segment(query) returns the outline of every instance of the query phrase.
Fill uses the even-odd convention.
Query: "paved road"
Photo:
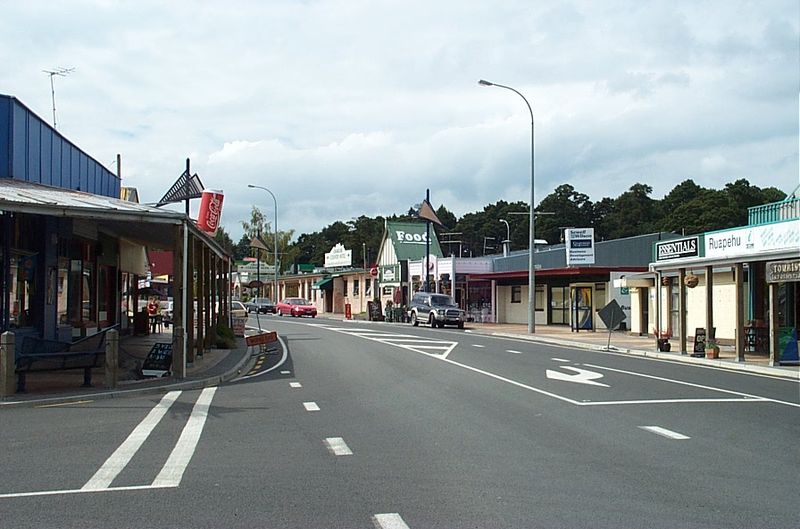
[[[4,527],[61,527],[490,528],[650,527],[655,528],[784,528],[800,526],[797,504],[800,457],[800,399],[797,382],[681,364],[483,336],[460,331],[306,319],[273,318],[269,323],[280,331],[288,350],[282,365],[219,388],[40,408],[2,410],[0,445],[4,447],[0,477],[0,524]]]

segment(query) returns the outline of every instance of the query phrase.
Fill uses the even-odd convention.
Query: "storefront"
[[[745,361],[745,355],[768,355],[772,364],[777,364],[788,347],[796,351],[799,306],[797,280],[800,256],[800,201],[792,197],[779,203],[751,208],[750,217],[763,217],[763,211],[773,211],[777,214],[764,222],[744,227],[717,231],[682,239],[672,248],[655,247],[655,262],[649,267],[656,277],[650,300],[654,333],[666,334],[679,340],[681,352],[689,352],[699,333],[720,343],[735,346],[738,361]]]

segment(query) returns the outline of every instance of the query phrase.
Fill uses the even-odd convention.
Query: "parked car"
[[[248,313],[247,309],[243,303],[239,301],[232,301],[231,303],[230,310],[231,316],[235,318],[246,318]]]
[[[414,326],[418,326],[420,322],[428,324],[432,327],[443,327],[446,325],[454,325],[463,330],[466,317],[466,313],[459,308],[451,296],[447,295],[432,293],[419,292],[413,295],[408,311],[410,321]]]
[[[270,313],[276,313],[276,306],[270,299],[266,298],[253,298],[245,304],[245,306],[248,312],[252,312],[265,314]]]
[[[289,314],[293,317],[310,316],[313,318],[317,315],[317,308],[307,300],[302,298],[287,298],[277,304],[277,313],[281,316]]]

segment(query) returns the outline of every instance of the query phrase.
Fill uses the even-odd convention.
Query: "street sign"
[[[626,320],[626,315],[616,300],[612,299],[607,305],[598,311],[598,315],[609,330],[614,330],[618,328],[622,322]]]

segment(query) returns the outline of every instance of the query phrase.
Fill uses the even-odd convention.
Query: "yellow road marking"
[[[34,407],[36,408],[45,408],[65,406],[95,402],[92,400],[81,400],[79,401],[72,401],[63,403],[59,403],[46,405],[40,405]]]

